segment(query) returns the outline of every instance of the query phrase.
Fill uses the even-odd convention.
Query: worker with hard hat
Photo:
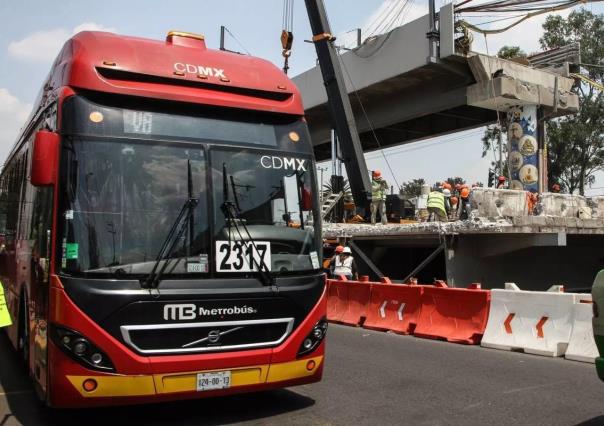
[[[430,214],[428,221],[434,221],[436,220],[441,221],[447,221],[448,213],[446,208],[445,195],[439,189],[435,187],[432,192],[429,193],[427,201],[427,208]]]
[[[506,177],[504,176],[499,176],[498,179],[497,189],[506,189],[507,185],[506,184]]]
[[[330,276],[333,276],[333,272],[335,265],[335,259],[341,254],[345,247],[341,245],[337,245],[335,249],[333,254],[331,258],[327,259],[324,263],[324,267],[328,270]]]
[[[385,225],[387,223],[386,208],[386,198],[388,186],[388,183],[383,179],[379,170],[375,170],[372,174],[372,187],[371,216],[371,223],[375,225],[377,211],[379,210],[381,218],[381,223]]]
[[[355,262],[350,247],[344,247],[341,253],[336,255],[334,261],[334,265],[333,274],[334,278],[339,278],[340,276],[344,276],[348,279],[352,279],[357,277],[357,271]]]
[[[449,214],[451,210],[451,189],[446,187],[442,190],[442,192],[445,198],[445,209],[447,212]],[[446,184],[450,187],[452,185]]]
[[[460,209],[459,220],[466,220],[469,218],[469,214],[468,210],[470,206],[470,191],[466,184],[465,186],[462,186],[460,193]]]

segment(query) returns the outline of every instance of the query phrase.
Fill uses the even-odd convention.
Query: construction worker
[[[348,279],[357,279],[357,270],[355,262],[350,247],[344,247],[341,253],[335,257],[333,275],[335,278],[339,278],[340,276],[344,276]]]
[[[504,176],[499,176],[498,179],[497,189],[506,189],[506,177]]]
[[[430,215],[428,221],[434,221],[436,220],[441,221],[447,221],[448,213],[446,209],[445,197],[443,193],[441,192],[435,187],[432,192],[428,195],[427,206]]]
[[[469,217],[468,211],[469,205],[469,201],[470,191],[467,186],[461,188],[460,195],[461,203],[460,208],[459,219],[462,220],[467,220]]]
[[[372,191],[371,214],[371,223],[374,224],[376,223],[376,214],[379,208],[381,218],[381,222],[384,226],[387,222],[386,209],[386,205],[385,205],[388,186],[387,182],[381,177],[381,173],[378,169],[372,172]]]
[[[333,256],[330,259],[326,260],[327,265],[324,265],[325,267],[329,272],[329,276],[334,277],[333,271],[334,271],[335,264],[335,260],[343,251],[345,246],[339,245],[335,248]]]
[[[450,219],[455,220],[457,219],[458,211],[458,206],[459,200],[457,196],[451,196],[450,201],[451,204]]]
[[[447,212],[449,214],[451,210],[451,191],[449,188],[445,187],[442,191],[443,194],[445,198],[445,209]]]

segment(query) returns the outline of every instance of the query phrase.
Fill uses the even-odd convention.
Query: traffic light
[[[488,174],[488,187],[495,187],[496,176],[494,171],[491,169],[489,169]]]

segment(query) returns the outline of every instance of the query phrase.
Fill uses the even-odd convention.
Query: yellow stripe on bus
[[[68,375],[67,377],[74,387],[82,396],[87,398],[104,397],[148,396],[158,394],[166,394],[182,392],[194,392],[197,388],[197,374],[223,370],[206,370],[196,372],[134,376],[120,375],[109,375],[97,376],[93,375],[77,376]],[[313,358],[269,365],[269,364],[231,370],[231,387],[237,387],[284,381],[307,377],[313,375],[320,366],[323,360],[323,356]],[[84,389],[83,384],[86,379],[94,379],[97,383],[96,390],[88,392]],[[306,367],[311,360],[316,364],[310,372]]]

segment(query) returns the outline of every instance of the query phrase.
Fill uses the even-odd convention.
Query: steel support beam
[[[380,279],[384,277],[383,273],[379,270],[379,269],[372,261],[359,247],[359,246],[354,243],[351,239],[348,243],[348,244],[355,252],[369,267]]]
[[[445,249],[446,243],[444,242],[436,248],[430,255],[415,268],[402,280],[403,283],[407,283],[409,279],[425,268],[437,255]]]

